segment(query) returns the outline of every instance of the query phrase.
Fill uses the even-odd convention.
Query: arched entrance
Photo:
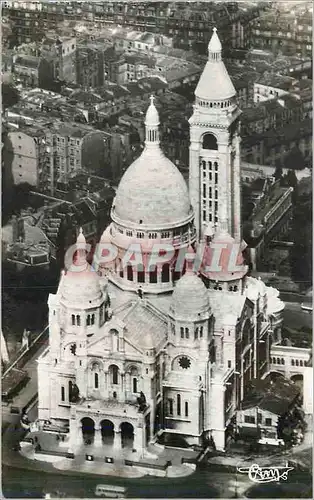
[[[85,444],[88,445],[93,443],[94,441],[95,429],[95,425],[94,421],[90,418],[86,417],[81,420],[82,428],[83,439]]]
[[[127,422],[123,422],[120,427],[121,433],[121,443],[123,448],[133,448],[134,438],[134,429],[133,425]]]
[[[102,420],[100,423],[102,438],[103,443],[107,445],[113,445],[114,437],[114,424],[109,420]]]

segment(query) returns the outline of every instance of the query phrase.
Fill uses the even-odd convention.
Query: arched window
[[[167,263],[162,266],[162,282],[164,283],[168,283],[170,278],[170,267],[169,263]]]
[[[303,367],[303,360],[300,360],[300,367]]]
[[[218,150],[218,146],[216,137],[212,134],[208,133],[203,136],[203,140],[202,147],[203,149],[212,150]]]
[[[181,338],[184,338],[184,328],[182,327],[180,327],[180,334]]]
[[[72,325],[75,325],[75,316],[76,315],[72,314]]]
[[[133,270],[132,266],[128,265],[127,268],[127,280],[132,281],[133,281]]]
[[[89,326],[90,324],[90,316],[88,313],[86,320],[86,325]]]
[[[277,358],[277,364],[280,364],[280,358]]]
[[[63,386],[61,386],[61,401],[64,402],[65,400],[65,387]]]
[[[98,389],[99,385],[99,378],[98,373],[95,373],[94,376],[94,385],[95,389]]]
[[[200,329],[199,335],[201,339],[203,336],[203,326],[201,326]]]
[[[188,338],[189,338],[189,329],[187,328],[185,328],[185,337]]]
[[[149,272],[149,282],[152,283],[157,283],[157,266],[155,265],[156,266],[151,266]]]
[[[281,358],[281,364],[284,365],[285,363],[284,358]]]
[[[196,327],[194,335],[195,339],[198,339],[198,327]]]
[[[145,281],[145,277],[144,266],[141,264],[138,265],[137,274],[138,282],[140,283],[144,283]]]
[[[95,316],[93,313],[91,316],[91,325],[94,325],[95,321]]]
[[[80,317],[78,314],[76,317],[77,325],[80,326]]]
[[[112,365],[111,368],[112,380],[112,384],[117,385],[118,383],[118,372],[119,370],[117,366],[116,365]]]
[[[295,360],[295,366],[297,366],[298,368],[299,364],[299,360]]]
[[[188,417],[188,402],[185,402],[185,417]]]
[[[177,396],[177,415],[180,416],[181,414],[181,396],[179,393]]]
[[[295,364],[294,359],[291,359],[291,365],[294,366]]]
[[[133,384],[133,393],[137,393],[138,392],[137,387],[137,378],[135,377],[133,377],[132,386]]]

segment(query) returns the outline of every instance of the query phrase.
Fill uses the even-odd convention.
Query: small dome
[[[170,307],[175,316],[187,318],[193,318],[198,317],[199,314],[206,314],[209,309],[209,297],[208,292],[204,284],[200,278],[194,274],[190,273],[182,276],[176,285],[173,293]]]
[[[150,97],[151,103],[147,111],[145,121],[145,125],[149,127],[155,127],[159,125],[159,115],[157,110],[154,104],[154,96],[152,96]]]
[[[112,212],[113,218],[115,214],[124,222],[128,221],[137,225],[143,224],[148,225],[154,228],[163,225],[168,226],[174,226],[192,215],[192,210],[187,185],[182,175],[174,164],[168,159],[165,156],[159,147],[151,149],[146,147],[140,157],[132,163],[123,176],[118,187]]]
[[[68,303],[82,308],[90,306],[101,299],[103,295],[100,286],[99,276],[89,264],[86,264],[85,269],[75,272],[72,266],[72,270],[68,271],[62,276],[60,286],[61,299]]]
[[[211,242],[205,247],[202,259],[201,274],[214,281],[232,281],[243,278],[246,275],[248,268],[244,263],[244,258],[242,252],[243,244],[238,244],[232,236],[227,231],[219,230],[214,236]],[[221,245],[220,257],[218,265],[220,269],[218,270],[214,268],[217,267],[215,253],[220,251],[216,246],[217,244]],[[238,253],[235,259],[234,251],[236,247]]]

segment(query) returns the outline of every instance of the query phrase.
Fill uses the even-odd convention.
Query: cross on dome
[[[159,144],[159,115],[154,103],[155,98],[152,94],[150,97],[150,104],[147,111],[146,116],[145,122],[146,130],[146,146],[150,146]]]

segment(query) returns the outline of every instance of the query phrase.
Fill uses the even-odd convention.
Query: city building
[[[297,80],[291,77],[285,76],[278,74],[267,74],[260,77],[254,84],[254,103],[257,103],[271,99],[279,98],[292,92],[293,92],[293,88],[298,82]]]
[[[12,129],[8,131],[4,141],[3,153],[5,169],[9,171],[15,185],[23,183],[27,183],[32,186],[37,187],[45,183],[45,175],[47,162],[45,134],[44,129],[35,125],[21,126],[16,130]]]
[[[119,50],[137,52],[148,54],[153,51],[156,46],[161,46],[172,47],[172,38],[161,35],[154,33],[145,32],[143,33],[136,31],[117,31],[114,35],[115,48]]]
[[[278,3],[276,11],[266,12],[260,14],[262,15],[250,21],[250,46],[258,49],[269,50],[274,54],[281,53],[285,55],[296,55],[305,58],[307,57],[312,58],[312,14],[311,9],[306,8],[302,11],[296,12],[295,9],[290,9]]]
[[[76,82],[76,68],[75,64],[76,60],[76,38],[72,36],[73,37],[60,36],[53,32],[47,32],[42,40],[40,49],[41,57],[46,61],[51,61],[53,65],[53,76],[54,80],[70,83],[72,82]]]
[[[278,424],[289,412],[292,414],[296,411],[300,414],[301,406],[301,399],[300,388],[290,381],[279,377],[275,383],[270,380],[253,381],[251,390],[243,402],[241,408],[237,413],[237,425],[240,436],[244,437],[248,435],[252,438],[254,436],[262,442],[276,442],[283,437],[282,430]],[[300,434],[301,429],[297,430]]]
[[[229,437],[232,421],[249,388],[249,380],[266,376],[269,369],[269,354],[272,341],[272,317],[279,321],[284,305],[262,281],[250,277],[242,253],[245,246],[241,240],[239,147],[238,130],[240,113],[237,107],[235,91],[221,58],[221,44],[215,30],[208,47],[208,60],[195,93],[196,102],[191,120],[190,195],[186,183],[175,165],[161,151],[159,136],[159,116],[152,96],[145,120],[145,147],[140,156],[127,169],[118,186],[111,210],[112,221],[102,234],[92,268],[86,261],[86,240],[82,231],[78,234],[74,259],[62,274],[57,293],[49,295],[49,346],[38,359],[38,416],[40,421],[52,420],[69,428],[66,444],[74,455],[88,442],[93,444],[95,450],[109,443],[123,455],[130,448],[136,457],[145,455],[148,443],[175,435],[189,444],[203,444],[205,439],[213,439],[217,450],[224,450]],[[172,252],[169,259],[151,261],[156,255],[155,243],[171,246]],[[203,185],[221,190],[219,196],[214,196],[218,209],[210,208],[210,199],[203,195]],[[215,247],[222,244],[225,249],[218,270],[211,267]],[[111,260],[103,258],[108,244],[114,251]],[[196,185],[195,181],[200,165],[203,182]],[[229,265],[233,249],[236,270]],[[209,213],[216,218],[216,225],[209,223]],[[206,218],[200,209],[206,204]]]

